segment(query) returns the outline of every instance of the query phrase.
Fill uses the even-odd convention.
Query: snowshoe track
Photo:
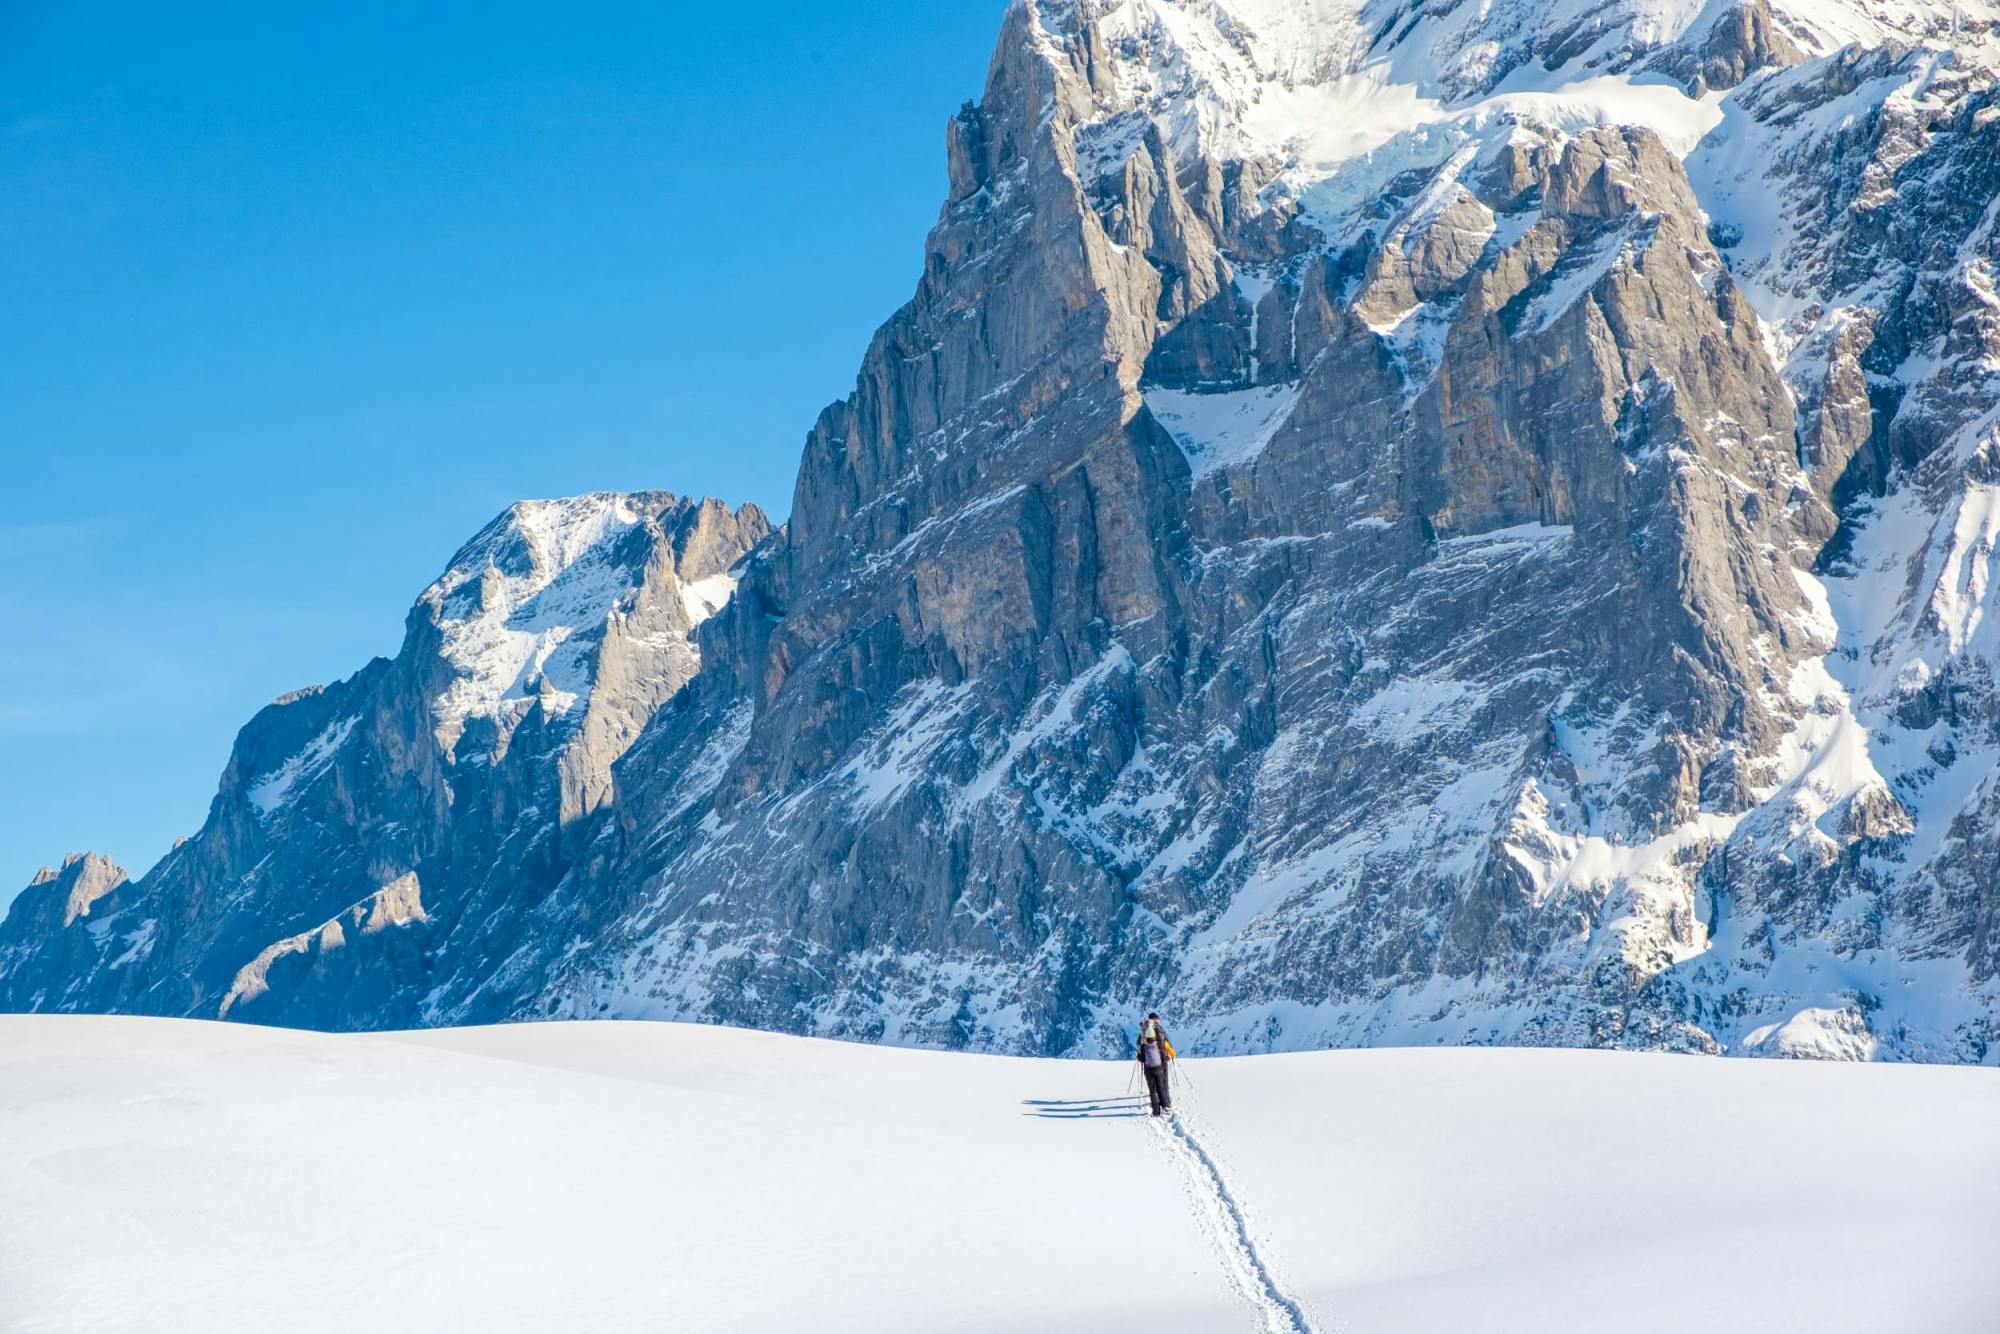
[[[1181,1166],[1188,1180],[1198,1222],[1219,1251],[1233,1287],[1258,1310],[1264,1334],[1317,1334],[1300,1303],[1284,1292],[1271,1268],[1258,1251],[1242,1209],[1210,1154],[1180,1117],[1171,1114],[1152,1121],[1154,1135]]]

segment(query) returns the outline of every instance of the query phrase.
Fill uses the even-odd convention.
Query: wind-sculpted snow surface
[[[1130,1064],[892,1050],[676,1024],[532,1025],[399,1035],[327,1035],[119,1017],[0,1017],[0,1324],[11,1330],[132,1334],[415,1330],[891,1334],[1150,1329],[1168,1334],[1605,1334],[1989,1334],[1999,1289],[1990,1262],[2000,1210],[2000,1085],[1987,1070],[1704,1061],[1604,1052],[1352,1051],[1199,1062],[1176,1102],[1199,1117],[1193,1139],[1120,1109]]]
[[[357,1027],[547,1015],[690,1018],[901,1043],[1077,1055],[1111,1051],[1133,1006],[1170,1003],[1193,1046],[1212,1051],[1433,1042],[1603,1045],[1756,1055],[1990,1061],[2000,1008],[2000,719],[1992,569],[2000,527],[1999,105],[1994,7],[1889,0],[1430,6],[1386,0],[1052,0],[1010,8],[983,98],[948,125],[949,188],[913,299],[876,334],[853,393],[809,433],[786,528],[736,520],[712,558],[658,581],[617,497],[544,507],[425,597],[406,656],[252,724],[208,827],[160,871],[69,923],[46,886],[0,928],[0,999],[25,1008],[130,1008],[213,1016],[268,951],[272,984],[230,1016]],[[415,872],[422,914],[349,948],[371,894]],[[416,773],[421,813],[365,776]]]

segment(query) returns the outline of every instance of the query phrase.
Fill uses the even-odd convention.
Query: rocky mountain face
[[[949,188],[914,299],[875,336],[853,393],[809,433],[788,526],[655,495],[521,507],[478,537],[420,602],[400,657],[268,710],[244,732],[206,828],[138,885],[65,873],[25,895],[0,931],[0,1003],[364,1027],[556,1015],[691,1018],[886,1041],[1067,1054],[1107,1050],[1135,1005],[1156,1005],[1205,1051],[1398,1042],[1568,1043],[1770,1055],[1987,1061],[2000,1008],[1997,633],[1986,614],[2000,518],[1999,41],[1993,8],[1849,0],[1467,6],[1378,0],[1045,0],[1009,10],[984,96],[948,126]]]
[[[61,873],[45,872],[0,924],[0,1003],[12,1009],[82,1009],[235,1018],[325,1027],[418,1025],[505,976],[514,956],[536,956],[574,914],[559,889],[611,792],[611,768],[661,707],[700,669],[693,631],[730,597],[736,566],[770,528],[759,512],[647,493],[516,505],[471,541],[410,613],[403,650],[343,682],[279,699],[242,730],[204,827],[136,884],[99,857],[72,858]],[[477,969],[440,966],[460,956],[483,960]]]

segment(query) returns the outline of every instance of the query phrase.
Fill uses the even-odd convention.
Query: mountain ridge
[[[717,506],[589,496],[576,520],[617,530],[607,547],[541,510],[420,599],[405,655],[298,711],[223,787],[285,776],[340,794],[348,700],[377,689],[400,722],[374,754],[426,795],[420,848],[395,829],[414,815],[359,774],[343,827],[368,830],[366,857],[299,818],[311,904],[274,912],[231,853],[180,885],[182,930],[215,957],[206,984],[171,1001],[118,980],[160,965],[58,927],[27,913],[0,928],[0,1004],[211,1013],[258,958],[282,975],[231,1016],[349,1028],[546,1016],[689,1018],[891,1042],[1066,1054],[1109,1051],[1134,1005],[1170,1004],[1205,1050],[1436,1041],[1625,1046],[1742,1054],[1987,1061],[1997,1014],[1992,765],[2000,735],[1986,625],[2000,410],[2000,302],[1993,297],[1997,31],[1992,7],[1848,3],[1453,9],[1330,0],[1012,5],[981,98],[948,123],[949,188],[915,297],[875,335],[853,393],[813,426],[784,528]],[[189,863],[215,852],[236,812],[220,799]]]

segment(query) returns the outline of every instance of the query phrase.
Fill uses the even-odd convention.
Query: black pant
[[[1167,1065],[1163,1062],[1159,1067],[1143,1067],[1146,1079],[1152,1114],[1157,1115],[1163,1110],[1171,1107],[1171,1100]]]

